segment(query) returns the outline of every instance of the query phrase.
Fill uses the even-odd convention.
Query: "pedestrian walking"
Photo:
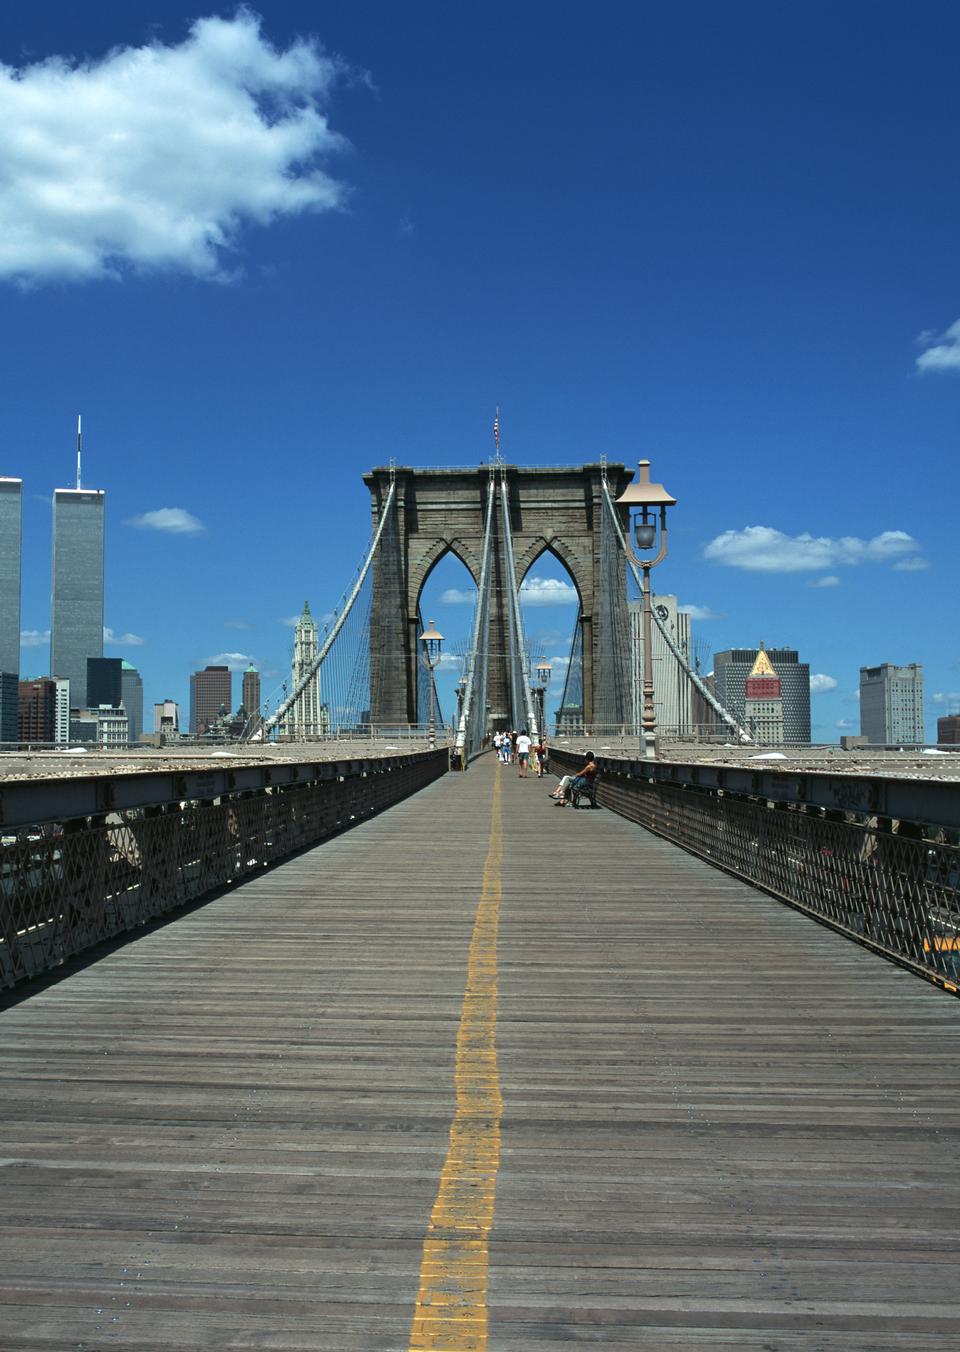
[[[518,765],[518,774],[520,778],[526,777],[526,773],[532,741],[528,734],[526,729],[524,728],[517,737],[516,746]]]

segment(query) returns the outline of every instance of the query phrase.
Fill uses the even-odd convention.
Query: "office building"
[[[19,672],[20,648],[22,480],[18,478],[0,477],[0,742],[14,742],[18,740],[19,716]]]
[[[121,664],[121,691],[120,702],[127,713],[129,726],[128,731],[130,744],[139,743],[143,730],[143,685],[140,673],[133,665],[124,660]]]
[[[243,673],[242,688],[242,703],[248,714],[254,715],[259,712],[261,700],[261,681],[258,669],[251,663]]]
[[[69,742],[70,730],[70,685],[69,680],[61,678],[53,678],[56,689],[55,708],[54,741],[58,744],[65,744]]]
[[[244,672],[242,683],[242,698],[241,702],[247,716],[247,725],[245,729],[246,735],[251,735],[259,729],[262,723],[262,717],[260,709],[261,697],[261,681],[258,669],[251,663]]]
[[[778,745],[784,743],[784,717],[781,681],[761,643],[755,662],[745,683],[744,725],[751,737],[759,743],[769,745]]]
[[[122,660],[118,658],[87,658],[86,666],[87,678],[87,707],[94,708],[104,705],[119,707],[121,703],[122,691]]]
[[[799,662],[798,651],[791,648],[769,648],[764,650],[780,681],[784,730],[783,741],[788,744],[809,744],[811,727],[810,716],[810,685],[809,664]],[[729,649],[715,654],[713,678],[715,695],[719,702],[744,725],[746,720],[746,684],[761,649]],[[725,725],[718,725],[718,731],[729,731]]]
[[[674,654],[656,619],[652,617],[651,622],[655,728],[658,734],[686,734],[691,731],[693,719],[692,686],[684,666]],[[628,605],[631,631],[631,685],[634,734],[638,734],[642,727],[643,699],[643,638],[642,605],[641,601],[629,601]],[[676,595],[652,595],[652,608],[664,625],[688,666],[690,661],[690,616],[679,610]]]
[[[48,676],[19,682],[18,740],[22,743],[52,743],[56,740],[57,682]]]
[[[280,728],[280,736],[291,741],[322,735],[330,731],[329,712],[320,700],[320,674],[318,670],[310,679],[287,713]],[[292,693],[310,670],[318,651],[318,636],[316,624],[311,615],[309,604],[306,600],[295,630],[294,650],[291,668],[291,682],[290,689]]]
[[[110,749],[119,749],[128,745],[129,725],[125,709],[109,706],[103,706],[72,712],[69,725],[71,742],[95,743]]]
[[[960,714],[953,714],[939,717],[937,723],[937,742],[941,745],[960,745]]]
[[[179,720],[179,706],[175,701],[168,699],[154,705],[154,729],[155,733],[161,734],[166,738],[180,737]]]
[[[86,659],[103,657],[104,589],[104,532],[105,492],[78,488],[54,490],[51,632],[50,648],[51,676],[69,679],[74,707],[85,708],[88,704]]]
[[[232,677],[228,666],[222,665],[209,666],[192,673],[190,679],[190,718],[189,729],[191,734],[201,736],[219,719],[222,711],[230,712],[232,699]]]
[[[897,665],[885,662],[877,667],[860,667],[860,711],[861,733],[873,745],[894,745],[924,743],[924,688],[922,664]]]

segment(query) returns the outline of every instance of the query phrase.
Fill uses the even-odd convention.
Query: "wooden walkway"
[[[3,1012],[0,1051],[0,1347],[5,1352],[184,1352],[243,1349],[295,1352],[535,1352],[572,1347],[829,1352],[952,1352],[960,1343],[958,1160],[960,1003],[608,812],[559,811],[546,796],[554,781],[521,780],[486,757],[464,776],[449,776],[371,822],[118,949]]]

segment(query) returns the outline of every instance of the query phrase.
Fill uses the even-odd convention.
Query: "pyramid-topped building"
[[[781,745],[784,741],[784,719],[781,681],[761,641],[752,669],[746,680],[745,699],[745,724],[748,731],[757,741],[764,744]]]

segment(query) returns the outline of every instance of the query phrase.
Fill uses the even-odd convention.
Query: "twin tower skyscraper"
[[[75,708],[87,707],[87,658],[103,656],[104,616],[104,550],[105,492],[80,487],[79,464],[77,488],[55,490],[53,500],[53,539],[50,642],[50,675],[70,680],[70,705]],[[5,477],[0,478],[0,742],[17,742],[21,591],[22,479]]]

